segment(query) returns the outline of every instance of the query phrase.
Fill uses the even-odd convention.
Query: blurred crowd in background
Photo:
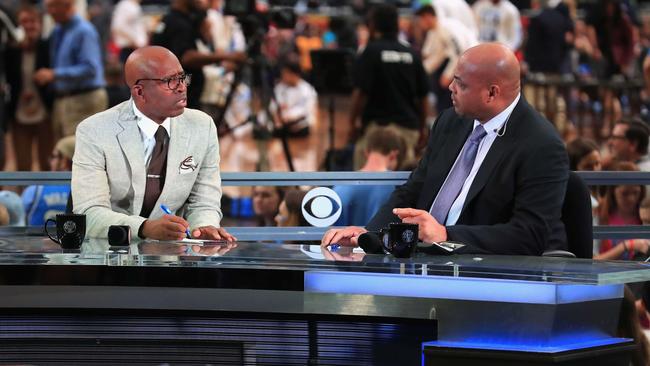
[[[133,0],[0,0],[0,64],[1,132],[0,162],[6,170],[70,170],[76,125],[84,118],[129,99],[130,93],[122,78],[122,65],[132,50],[150,44],[163,45],[174,52],[192,78],[188,93],[188,107],[201,109],[212,116],[219,129],[223,171],[410,170],[418,160],[427,132],[440,111],[451,106],[449,87],[457,61],[464,50],[481,42],[500,41],[515,51],[522,64],[523,96],[553,123],[566,142],[573,170],[650,171],[648,148],[650,110],[650,2],[627,0],[580,1],[576,0],[436,0],[376,2],[360,0],[315,1]],[[290,189],[259,187],[226,187],[223,206],[227,218],[244,225],[296,225],[304,223]],[[650,218],[645,186],[592,187],[594,222],[601,224],[643,224]],[[35,186],[9,191],[6,207],[22,207],[22,214],[0,214],[0,223],[39,225],[49,216],[64,209],[69,187]],[[415,65],[399,76],[409,82],[406,93],[389,75],[375,74],[369,55],[373,49],[401,44],[407,52],[394,55]],[[388,193],[381,189],[366,189],[366,198],[351,204],[357,193],[338,186],[337,191],[350,203],[337,225],[364,224]],[[610,252],[621,243],[605,241],[595,244],[595,253],[612,259],[648,255],[649,242],[637,239],[623,252]],[[373,25],[368,14],[376,3],[395,4],[399,15],[396,24],[379,16]]]

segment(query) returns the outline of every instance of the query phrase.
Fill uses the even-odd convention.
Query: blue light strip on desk
[[[619,298],[623,296],[623,284],[607,285],[585,285],[513,280],[435,276],[407,275],[379,273],[325,272],[304,272],[304,287],[306,292],[358,294],[426,298],[505,302],[514,303],[547,304],[562,304]]]
[[[423,349],[427,347],[453,348],[504,351],[534,352],[537,353],[555,353],[564,352],[596,347],[620,344],[629,342],[634,340],[626,338],[606,338],[602,339],[581,342],[569,343],[553,346],[544,346],[521,344],[502,344],[482,342],[433,341],[422,343]]]

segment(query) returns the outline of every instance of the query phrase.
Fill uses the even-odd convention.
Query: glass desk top
[[[294,243],[273,243],[253,242],[217,243],[198,245],[176,242],[140,241],[125,247],[111,247],[105,239],[87,239],[79,250],[64,249],[46,237],[14,235],[0,237],[0,266],[49,265],[127,266],[138,267],[168,267],[237,268],[271,270],[358,272],[371,273],[388,273],[410,275],[430,275],[503,279],[584,284],[615,284],[646,281],[650,280],[650,263],[621,261],[596,261],[580,259],[509,256],[471,255],[434,256],[417,253],[411,258],[403,259],[380,255],[368,255],[359,250],[343,247],[333,251],[314,245]]]

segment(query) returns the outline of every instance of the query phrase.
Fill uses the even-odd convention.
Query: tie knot
[[[155,139],[157,143],[164,143],[167,136],[167,134],[166,130],[163,126],[159,126],[158,129],[155,134]]]
[[[470,141],[473,143],[477,143],[481,141],[483,137],[484,137],[488,134],[487,133],[483,127],[483,126],[479,124],[473,131],[470,137]]]

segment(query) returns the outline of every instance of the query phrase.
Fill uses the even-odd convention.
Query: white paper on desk
[[[225,240],[203,239],[195,239],[185,238],[180,241],[180,242],[184,244],[203,245],[220,245],[225,244],[228,242]]]
[[[204,245],[206,241],[207,242],[211,240],[195,239],[183,238],[180,242],[189,244],[200,245]]]

